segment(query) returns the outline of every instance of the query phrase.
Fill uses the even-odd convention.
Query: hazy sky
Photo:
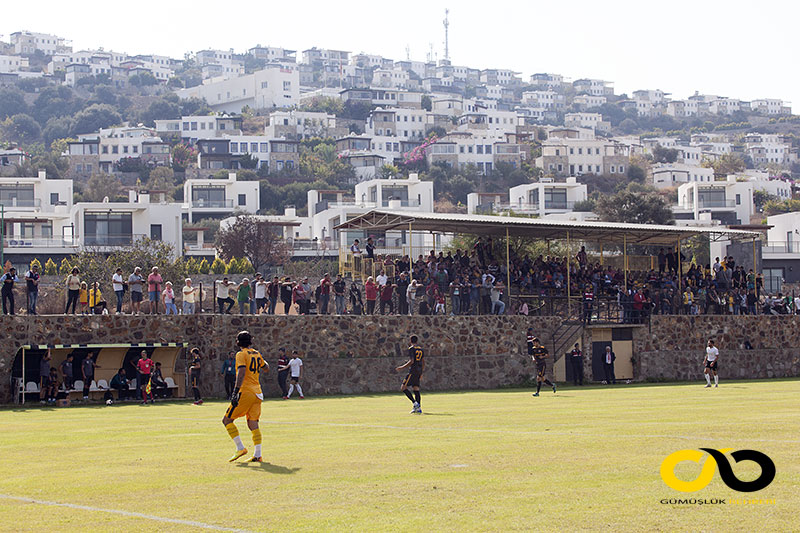
[[[794,58],[796,54],[796,27],[800,10],[798,2],[766,0],[751,2],[707,0],[658,2],[581,0],[537,2],[407,0],[403,1],[315,1],[286,2],[241,0],[237,2],[142,0],[130,3],[89,0],[74,2],[39,0],[28,2],[4,0],[0,16],[0,34],[5,41],[12,32],[24,29],[55,34],[71,39],[75,50],[102,47],[128,53],[154,53],[182,57],[185,52],[211,48],[230,49],[241,52],[257,44],[286,47],[300,51],[314,46],[377,54],[397,60],[406,58],[406,46],[413,60],[425,60],[432,44],[439,58],[443,57],[443,20],[445,7],[450,7],[450,55],[454,64],[480,68],[510,68],[521,72],[525,81],[533,72],[555,72],[574,80],[585,76],[613,81],[617,94],[638,89],[661,89],[683,99],[696,91],[744,99],[779,98],[792,102],[800,111],[800,78]]]

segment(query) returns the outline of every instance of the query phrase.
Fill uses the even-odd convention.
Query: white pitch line
[[[591,432],[565,431],[553,430],[527,431],[511,430],[500,428],[482,428],[436,427],[402,426],[370,424],[291,421],[293,422],[267,420],[261,419],[260,424],[295,426],[299,425],[377,429],[408,431],[420,431],[501,434],[526,436],[527,435],[560,435],[594,437],[623,438],[652,438],[679,439],[693,441],[713,440],[726,442],[736,440],[751,442],[761,442],[795,444],[800,444],[800,440],[768,439],[761,439],[745,437],[721,438],[702,436],[659,434],[632,434],[620,433],[606,434]],[[164,417],[159,419],[191,421],[197,422],[199,419],[176,417]]]
[[[110,509],[66,503],[48,501],[10,495],[0,494],[0,499],[3,499],[48,506],[63,507],[87,511],[109,513],[129,517],[139,518],[164,523],[183,525],[212,530],[242,533],[252,533],[246,530],[219,526],[195,521],[169,518],[135,512],[114,509]]]

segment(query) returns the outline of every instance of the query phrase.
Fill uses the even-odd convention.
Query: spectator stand
[[[102,398],[108,389],[108,385],[120,368],[125,368],[131,389],[135,389],[136,376],[129,362],[138,358],[142,350],[146,350],[155,362],[161,362],[162,373],[174,397],[185,397],[186,389],[186,372],[177,370],[179,360],[185,359],[184,343],[132,343],[130,344],[77,344],[25,345],[20,348],[14,362],[11,379],[14,383],[15,399],[18,403],[25,404],[26,396],[34,394],[38,397],[39,363],[49,348],[52,356],[50,366],[59,369],[59,379],[64,380],[60,370],[61,363],[69,354],[73,354],[73,375],[75,382],[71,389],[65,391],[62,384],[59,391],[70,397],[81,397],[83,392],[83,384],[81,372],[81,364],[86,357],[94,357],[98,366],[95,371],[94,379],[89,391],[89,396],[93,399]]]
[[[622,287],[629,287],[629,274],[635,263],[640,263],[643,271],[655,265],[653,256],[629,257],[629,246],[664,247],[674,252],[680,258],[682,242],[694,236],[707,236],[710,241],[727,240],[752,241],[754,256],[756,252],[756,241],[761,237],[759,232],[723,227],[701,227],[605,222],[584,222],[516,217],[443,213],[421,213],[376,209],[335,226],[335,230],[382,234],[389,238],[393,234],[407,232],[408,242],[413,242],[413,231],[435,233],[464,234],[505,239],[506,248],[505,261],[506,272],[510,271],[509,237],[525,237],[550,242],[566,243],[568,267],[576,263],[574,244],[590,245],[598,251],[601,266],[607,259],[622,260]],[[580,314],[580,294],[574,294],[570,277],[573,268],[567,267],[565,288],[566,316],[570,319]],[[513,287],[509,284],[505,292],[507,310],[511,308]],[[619,251],[606,257],[604,246],[616,247]],[[345,249],[340,252],[345,255],[344,264],[348,264],[352,261],[349,250]],[[682,276],[678,275],[678,290],[680,293]]]

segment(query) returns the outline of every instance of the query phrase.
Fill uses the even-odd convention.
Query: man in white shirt
[[[261,313],[262,309],[266,314],[267,298],[267,288],[268,284],[261,273],[256,273],[255,286],[255,296],[254,294],[256,309],[257,307],[256,313]]]
[[[216,287],[216,296],[220,314],[230,314],[232,308],[235,302],[230,296],[229,293],[231,288],[236,288],[236,284],[229,282],[228,278],[224,277],[222,281],[215,281]],[[227,309],[224,309],[224,304],[227,303],[228,305]]]
[[[718,366],[719,350],[714,344],[713,340],[709,340],[704,360],[704,372],[707,383],[706,388],[711,387],[711,375],[713,372],[715,387],[718,387],[718,379],[717,370]]]
[[[185,315],[190,314],[194,314],[195,312],[196,294],[198,289],[192,286],[192,281],[190,278],[186,278],[184,287],[182,289],[182,313]]]
[[[125,282],[123,277],[121,268],[117,268],[115,272],[112,277],[112,287],[115,293],[117,300],[116,315],[122,314],[122,309],[125,287]]]
[[[290,369],[290,387],[286,399],[290,398],[295,389],[298,391],[300,399],[304,399],[304,395],[299,382],[302,376],[302,371],[303,363],[296,349],[292,351],[292,357],[287,365],[278,368],[281,370]]]
[[[380,288],[386,285],[388,281],[388,276],[386,275],[384,270],[381,270],[379,274],[376,278],[376,282]]]

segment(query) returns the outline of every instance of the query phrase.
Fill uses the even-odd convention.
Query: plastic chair
[[[97,381],[97,388],[102,390],[109,389],[109,387],[107,381],[102,379]]]
[[[83,387],[84,387],[84,382],[81,380],[76,380],[73,385],[73,391],[82,391]]]
[[[27,382],[25,390],[30,393],[38,393],[39,389],[38,385],[34,382]]]
[[[99,390],[95,381],[96,380],[92,380],[92,381],[89,388],[90,391],[95,391]]]
[[[174,388],[177,386],[176,385],[172,377],[166,377],[164,380],[168,387],[169,388]]]

